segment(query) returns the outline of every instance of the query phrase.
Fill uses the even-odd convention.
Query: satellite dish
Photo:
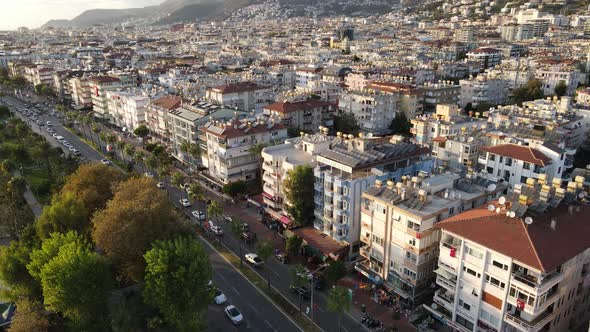
[[[585,192],[581,192],[578,196],[581,200],[582,199],[585,197],[586,197],[586,193]]]
[[[493,204],[489,204],[491,205],[488,205],[488,211],[492,212],[493,211],[495,210],[495,206]]]
[[[501,208],[499,207],[496,208],[496,212],[498,215],[501,211]]]
[[[444,193],[444,198],[448,198],[449,197],[449,193],[447,192]]]
[[[499,202],[502,206],[503,205],[506,203],[506,198],[503,196],[499,198]]]
[[[467,141],[469,142],[473,142],[474,140],[474,138],[473,137],[469,137]]]
[[[525,224],[529,225],[533,223],[533,219],[530,217],[526,217],[524,220]]]
[[[511,218],[515,218],[516,214],[514,211],[510,211],[509,213],[509,217]]]
[[[488,191],[494,191],[496,189],[496,185],[492,183],[493,184],[488,185],[487,190]],[[503,204],[502,202],[501,204]]]

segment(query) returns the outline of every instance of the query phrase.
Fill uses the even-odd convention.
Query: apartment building
[[[309,65],[304,67],[299,67],[295,69],[295,83],[296,87],[305,88],[310,86],[311,82],[320,81],[322,77],[321,73],[323,69],[323,67]]]
[[[263,107],[269,104],[272,99],[271,89],[268,87],[259,85],[252,82],[237,82],[214,87],[207,89],[205,98],[209,101],[242,111],[250,111],[261,112]]]
[[[263,108],[263,114],[279,120],[281,124],[291,128],[296,128],[308,132],[315,132],[320,126],[333,127],[333,120],[338,108],[337,103],[324,101],[313,99],[295,101],[291,102],[287,101],[270,104]]]
[[[479,48],[467,53],[467,58],[471,60],[477,60],[480,64],[480,71],[484,73],[485,69],[492,68],[498,64],[502,61],[502,52],[499,50],[491,48],[487,48]]]
[[[529,146],[514,144],[505,144],[501,145],[480,147],[480,155],[478,159],[478,168],[485,173],[487,178],[497,181],[505,181],[514,186],[532,179],[538,180],[543,179],[550,181],[554,179],[560,179],[564,170],[565,154],[563,150],[548,144],[540,145],[533,148]]]
[[[145,111],[149,101],[149,97],[143,95],[138,91],[106,91],[107,108],[111,117],[111,122],[126,131],[132,131],[140,125],[145,123]]]
[[[425,305],[435,318],[458,331],[554,332],[584,330],[590,318],[590,239],[587,235],[590,231],[590,208],[587,202],[588,187],[584,187],[584,177],[580,176],[563,188],[560,183],[526,186],[526,192],[511,193],[488,205],[465,212],[440,222],[435,226],[442,231],[441,235],[436,283],[440,287],[435,293],[432,305]]]
[[[471,176],[465,178],[453,173],[444,173],[427,178],[420,176],[404,176],[396,183],[390,180],[385,183],[379,180],[362,195],[361,224],[361,241],[360,254],[366,259],[355,266],[358,271],[369,276],[370,280],[383,280],[384,285],[413,305],[421,303],[428,299],[432,298],[433,292],[431,285],[435,277],[434,271],[437,265],[440,231],[433,226],[439,221],[486,203],[490,199],[498,197],[507,186],[491,186],[492,182]]]
[[[452,169],[459,172],[469,167],[474,167],[477,165],[480,147],[485,144],[481,138],[484,133],[484,130],[467,131],[467,127],[463,127],[458,135],[434,137],[432,140],[432,156],[436,158],[435,167],[441,171]]]
[[[180,160],[184,161],[191,164],[195,162],[194,158],[185,152],[181,148],[185,142],[195,144],[199,144],[199,134],[197,121],[203,117],[203,115],[188,108],[183,106],[173,109],[166,113],[168,126],[169,130],[173,152],[173,156]]]
[[[107,92],[115,90],[121,88],[121,82],[118,78],[110,76],[96,76],[89,79],[89,86],[91,93],[92,102],[94,115],[101,118],[109,120],[110,122],[114,122],[112,114],[109,112],[107,98]]]
[[[177,96],[170,95],[166,95],[151,101],[146,107],[145,112],[146,125],[150,130],[150,136],[156,140],[165,143],[169,143],[171,139],[171,134],[170,127],[168,123],[168,113],[182,106],[182,98]]]
[[[251,147],[261,144],[271,144],[280,142],[287,137],[287,128],[273,120],[266,121],[261,119],[245,119],[241,120],[235,119],[226,122],[222,121],[212,121],[204,125],[201,130],[205,136],[207,148],[207,153],[202,155],[202,165],[208,168],[208,175],[214,180],[221,184],[225,184],[238,181],[244,181],[256,179],[260,162],[261,155],[256,155],[250,151]]]
[[[286,226],[290,223],[289,215],[285,208],[288,203],[286,200],[283,184],[288,175],[289,171],[300,165],[304,165],[314,168],[316,165],[316,156],[323,151],[328,149],[332,141],[336,137],[326,135],[324,131],[313,135],[307,134],[298,137],[286,139],[284,144],[277,145],[264,148],[261,154],[263,161],[262,165],[263,177],[263,200],[267,208],[267,212],[276,219],[280,221]]]
[[[434,138],[441,136],[457,135],[463,132],[479,130],[487,128],[487,121],[483,119],[465,116],[460,114],[460,110],[457,105],[441,104],[436,107],[436,113],[431,115],[423,115],[411,120],[412,127],[411,132],[414,136],[413,138],[417,144],[431,147]]]
[[[54,81],[53,76],[54,72],[53,68],[37,65],[32,65],[30,66],[26,66],[24,72],[24,78],[34,86],[41,84],[47,85],[51,88],[55,87],[54,86]]]
[[[365,87],[367,90],[376,91],[382,93],[394,95],[397,100],[398,112],[404,112],[408,119],[414,118],[416,114],[422,113],[423,109],[423,95],[421,94],[421,90],[412,85],[402,83],[379,81],[375,81]]]
[[[500,104],[506,101],[508,96],[508,89],[506,81],[502,79],[496,78],[484,73],[474,78],[464,79],[460,80],[461,93],[460,94],[460,100],[459,104],[463,107],[469,103],[473,105],[485,104],[496,105]]]
[[[76,107],[81,108],[85,108],[92,107],[92,93],[90,85],[90,79],[85,77],[71,77],[69,81],[71,97]]]
[[[436,83],[432,83],[426,82],[418,88],[422,99],[422,107],[424,112],[434,112],[438,104],[458,104],[461,91],[461,86],[453,84],[451,81],[440,81]]]
[[[429,155],[429,150],[410,143],[397,141],[393,138],[383,137],[379,138],[361,135],[356,138],[351,135],[337,133],[336,140],[332,142],[330,149],[322,151],[317,157],[317,165],[314,171],[315,180],[314,187],[315,215],[314,228],[335,240],[348,246],[348,257],[352,259],[358,255],[360,236],[360,225],[361,195],[375,180],[400,179],[402,175],[415,175],[421,172],[430,172],[433,162]]]
[[[562,80],[567,86],[566,95],[574,95],[578,85],[581,80],[581,75],[580,70],[572,67],[567,64],[555,64],[551,61],[547,60],[535,69],[535,78],[541,80],[544,94],[549,95],[554,95],[555,86]]]
[[[357,91],[348,91],[341,94],[338,105],[340,112],[346,112],[354,114],[360,127],[361,131],[375,135],[383,135],[390,132],[389,126],[399,108],[398,105],[398,99],[396,95],[389,93],[384,93],[373,90],[367,92]]]

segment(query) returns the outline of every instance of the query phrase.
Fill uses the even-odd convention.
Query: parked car
[[[287,264],[289,260],[287,255],[286,253],[278,252],[275,255],[276,258],[283,264]]]
[[[227,222],[231,222],[233,221],[232,217],[228,216],[225,216],[224,214],[223,219],[223,220]]]
[[[153,173],[149,172],[145,172],[144,175],[147,177],[152,178],[154,177]]]
[[[309,299],[311,294],[309,289],[307,287],[303,286],[296,287],[292,286],[290,286],[291,291],[296,294],[301,296],[306,299]]]
[[[219,305],[227,302],[227,299],[225,295],[218,289],[216,289],[214,295],[214,299],[215,303]]]
[[[184,198],[179,200],[182,206],[186,207],[190,207],[191,205],[190,201],[188,199]]]
[[[191,212],[192,216],[196,218],[198,220],[203,220],[205,219],[205,215],[202,211],[196,210]]]
[[[226,307],[225,307],[224,311],[227,317],[231,320],[234,325],[238,325],[242,323],[244,318],[243,317],[243,316],[235,306],[231,305],[230,305]]]
[[[107,165],[107,166],[111,164],[109,160],[105,159],[102,159],[101,162],[102,164]]]
[[[46,123],[44,123],[48,126],[52,126],[52,122],[50,121],[46,121]]]
[[[185,190],[189,188],[190,184],[186,183],[182,183],[178,186],[182,189]]]
[[[214,225],[210,227],[211,232],[216,235],[219,236],[223,236],[224,233],[222,228],[221,227],[217,225]]]
[[[244,256],[246,260],[246,261],[255,266],[261,266],[263,263],[262,259],[259,258],[257,254],[253,253],[248,253]]]
[[[249,231],[246,231],[241,233],[241,238],[247,243],[251,243],[255,241],[256,239],[256,235],[253,233]]]
[[[163,189],[165,188],[165,184],[162,182],[158,182],[156,186],[158,187],[156,188]]]

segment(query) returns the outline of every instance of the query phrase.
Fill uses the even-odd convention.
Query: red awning
[[[265,193],[263,190],[262,195],[265,197],[271,200],[274,200],[274,196],[271,195],[266,192]]]
[[[287,225],[291,223],[291,221],[289,217],[283,215],[283,216],[280,217],[280,221],[285,224]]]

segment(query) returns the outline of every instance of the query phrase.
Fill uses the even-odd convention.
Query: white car
[[[215,303],[219,305],[227,302],[227,299],[225,295],[218,289],[216,289],[214,295],[214,299]]]
[[[188,199],[184,198],[182,199],[180,199],[180,204],[181,202],[182,206],[186,207],[190,207],[191,205],[190,201]]]
[[[166,188],[165,187],[165,184],[162,182],[158,182],[157,184],[157,188],[162,189]]]
[[[196,218],[198,220],[204,220],[205,218],[205,214],[201,211],[196,210],[191,212],[192,216]]]
[[[145,172],[144,175],[147,177],[152,178],[154,177],[153,173],[149,172]]]
[[[52,126],[52,122],[50,121],[46,121],[46,125],[48,126]]]
[[[109,164],[110,166],[110,161],[106,159],[102,159],[101,162],[103,164],[108,166]]]
[[[221,236],[223,236],[224,233],[222,228],[220,226],[214,225],[210,227],[211,232],[216,235]]]
[[[231,320],[234,325],[238,325],[242,323],[244,318],[243,317],[243,316],[234,305],[230,305],[226,307],[225,307],[224,311],[227,316]]]
[[[255,266],[259,266],[263,264],[263,261],[259,258],[257,254],[253,253],[246,253],[245,256],[246,261]]]

